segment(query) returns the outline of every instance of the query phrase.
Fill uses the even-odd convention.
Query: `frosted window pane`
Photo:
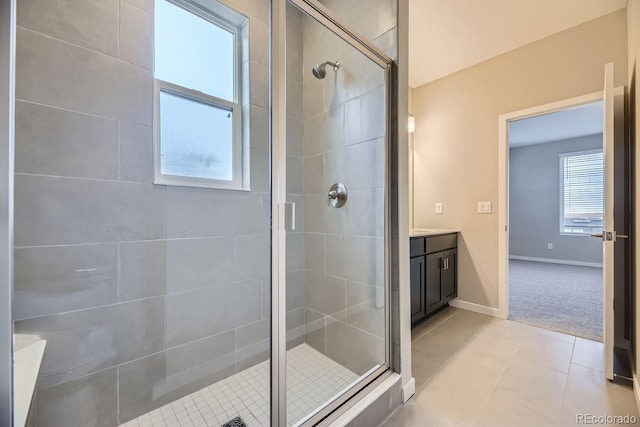
[[[184,97],[160,91],[161,141],[161,173],[165,175],[171,175],[231,181],[233,176],[233,128],[232,111],[189,99]]]
[[[235,102],[234,95],[234,35],[221,27],[165,0],[156,0],[155,5],[155,77],[162,80],[187,88],[195,90],[227,100]]]

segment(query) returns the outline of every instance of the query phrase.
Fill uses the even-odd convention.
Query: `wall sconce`
[[[408,119],[408,131],[409,133],[413,133],[415,129],[415,119],[413,115],[409,114]]]

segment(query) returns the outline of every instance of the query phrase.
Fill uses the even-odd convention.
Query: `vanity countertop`
[[[410,237],[424,237],[442,235],[456,233],[460,231],[456,229],[423,229],[417,228],[415,229],[410,229]]]

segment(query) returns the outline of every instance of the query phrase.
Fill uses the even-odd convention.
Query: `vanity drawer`
[[[422,255],[426,253],[425,251],[426,247],[425,240],[427,240],[423,237],[414,237],[410,239],[410,257],[412,257]]]
[[[431,253],[438,252],[449,249],[457,247],[457,233],[453,233],[455,234],[450,234],[428,237],[425,239],[426,253]]]

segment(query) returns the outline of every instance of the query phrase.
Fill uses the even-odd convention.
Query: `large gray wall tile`
[[[241,13],[252,18],[259,20],[265,24],[269,24],[270,14],[270,3],[263,0],[224,0],[224,3],[228,4]]]
[[[141,8],[148,11],[153,12],[154,8],[154,0],[127,0],[128,2]]]
[[[302,157],[303,155],[303,126],[302,121],[289,115],[287,117],[286,132],[287,144],[287,154],[291,156]]]
[[[236,329],[236,370],[239,371],[250,367],[265,360],[269,359],[271,342],[270,337],[270,319],[263,319],[261,321],[240,327]]]
[[[241,234],[266,234],[269,229],[269,211],[263,212],[263,195],[256,193],[192,188],[184,187],[167,187],[167,234],[169,238],[226,236]]]
[[[286,236],[286,270],[289,272],[304,269],[305,258],[304,233],[298,232],[288,232]]]
[[[131,181],[151,184],[153,181],[153,139],[152,128],[148,126],[120,122],[120,179],[124,181]]]
[[[46,388],[73,380],[83,376],[163,349],[164,329],[163,309],[164,305],[163,298],[159,297],[122,304],[24,320],[15,322],[15,332],[37,334],[47,341],[47,349],[43,360],[39,378],[39,387]]]
[[[17,21],[18,25],[56,38],[113,56],[118,56],[118,0],[19,0],[17,11]]]
[[[286,278],[286,310],[289,311],[305,306],[305,271],[303,270],[296,271],[288,272]]]
[[[385,361],[384,340],[368,333],[339,321],[327,317],[327,324],[325,334],[325,354],[337,362],[359,375],[363,374],[378,364],[382,365]]]
[[[16,104],[16,172],[23,173],[105,179],[118,179],[118,122],[115,121],[19,101]]]
[[[163,187],[142,184],[88,180],[17,175],[16,179],[15,226],[16,246],[52,245],[135,240],[150,240],[163,238],[165,230],[165,192]]]
[[[234,331],[229,331],[167,350],[166,355],[167,377],[164,385],[155,390],[161,394],[165,394],[175,390],[183,389],[194,391],[232,374],[235,369],[235,358],[234,347],[235,335]]]
[[[73,426],[92,427],[112,427],[118,424],[117,416],[118,412],[117,399],[117,381],[116,368],[111,368],[70,382],[38,391],[37,412],[40,426],[55,427],[69,427]]]
[[[325,317],[323,314],[311,309],[307,308],[305,310],[305,342],[321,353],[325,354]]]
[[[368,332],[383,339],[385,335],[385,306],[381,304],[384,300],[384,293],[383,289],[373,286],[352,282],[347,282],[347,303],[346,318],[345,322],[358,328]]]
[[[325,238],[324,234],[316,233],[305,233],[304,237],[305,249],[305,269],[318,273],[325,274],[325,244],[324,240]]]
[[[340,106],[309,118],[304,123],[304,153],[305,157],[323,153],[335,149],[342,148],[344,141],[343,127],[344,125],[344,108]]]
[[[269,110],[266,108],[251,104],[249,107],[250,111],[249,116],[249,120],[243,117],[243,121],[249,122],[250,147],[256,149],[269,150]]]
[[[153,33],[153,14],[145,10],[126,1],[120,0],[120,20],[119,24],[120,44],[120,58],[126,61],[149,69],[153,69],[153,52],[154,48]]]
[[[117,244],[99,244],[93,245],[17,248],[14,252],[14,288],[13,315],[14,319],[20,319],[43,316],[57,313],[110,304],[117,301],[118,272],[118,259]]]
[[[31,31],[19,28],[17,33],[16,76],[16,97],[20,99],[121,120],[150,125],[152,113],[152,76],[149,70],[81,48],[39,35]]]
[[[167,245],[167,293],[178,293],[233,282],[235,266],[235,240],[231,237],[224,238],[211,238],[168,240]]]
[[[167,347],[171,347],[231,329],[260,320],[262,316],[262,297],[261,288],[263,283],[259,280],[248,280],[184,293],[167,296],[167,331],[166,335]]]
[[[162,295],[166,295],[166,251],[167,241],[147,241],[145,242],[128,242],[120,243],[119,248],[120,268],[119,291],[119,301],[125,301]]]
[[[115,326],[117,355],[116,362],[119,364],[160,351],[165,348],[164,344],[165,330],[165,297],[155,297],[115,305],[115,318],[112,322]]]
[[[379,138],[353,145],[350,145],[341,150],[333,151],[325,154],[325,174],[324,187],[329,186],[336,182],[343,182],[349,190],[377,188],[384,186],[385,170],[385,147],[383,138]]]
[[[265,193],[269,191],[270,185],[269,173],[270,171],[270,154],[268,150],[250,149],[250,186],[252,191]]]
[[[333,275],[353,281],[372,285],[377,283],[376,258],[376,238],[337,235],[328,235],[326,238],[326,264],[327,271]]]
[[[249,235],[245,236],[237,236],[235,239],[236,250],[235,257],[235,276],[236,280],[240,280],[260,278],[269,278],[271,253],[270,235]]]
[[[332,316],[340,319],[344,318],[344,313],[346,306],[346,298],[345,281],[346,280],[328,275],[320,274],[310,271],[305,271],[305,306],[323,314]]]
[[[303,194],[304,170],[303,160],[301,157],[287,156],[286,165],[287,176],[286,179],[286,192],[289,194]]]

